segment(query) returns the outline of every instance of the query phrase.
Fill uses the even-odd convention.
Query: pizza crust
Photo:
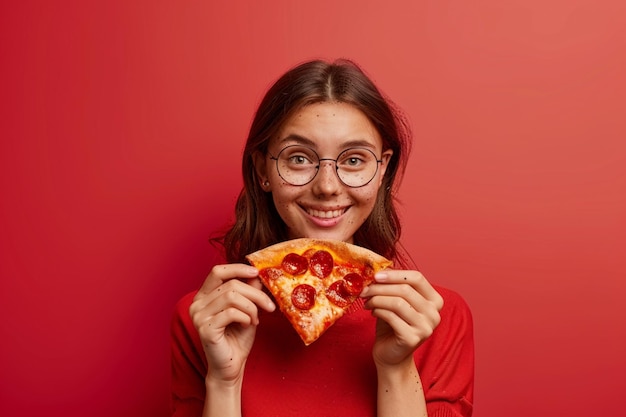
[[[275,262],[277,257],[281,258],[288,253],[296,253],[300,255],[311,249],[320,249],[327,250],[341,259],[349,261],[354,260],[372,267],[376,271],[387,268],[391,266],[393,262],[382,256],[370,250],[363,247],[340,241],[308,238],[300,238],[286,241],[269,246],[246,256],[246,258],[251,264],[260,269],[272,266],[276,266]]]

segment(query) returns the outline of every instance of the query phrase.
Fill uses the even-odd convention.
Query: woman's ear
[[[387,149],[389,150],[384,151],[381,156],[380,172],[379,181],[379,186],[381,185],[388,166],[390,160],[393,155],[393,150],[391,149]]]
[[[256,174],[257,178],[262,189],[267,192],[271,191],[271,185],[269,181],[268,168],[266,155],[259,151],[256,151],[252,156],[253,161]]]

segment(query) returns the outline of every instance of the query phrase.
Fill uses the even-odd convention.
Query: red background
[[[306,58],[347,56],[362,64],[375,81],[408,113],[415,131],[415,147],[401,193],[405,243],[429,279],[462,292],[474,311],[476,338],[476,416],[622,416],[622,396],[626,381],[626,260],[626,8],[623,1],[567,0],[400,1],[282,2],[130,2],[38,1],[4,2],[0,8],[1,95],[0,158],[0,415],[167,416],[169,376],[169,320],[175,300],[201,283],[214,259],[207,237],[228,220],[239,185],[239,157],[252,114],[267,86],[283,71]]]

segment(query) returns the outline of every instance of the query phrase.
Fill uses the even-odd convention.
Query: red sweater
[[[246,364],[242,396],[243,415],[257,417],[272,416],[375,416],[377,377],[371,353],[375,334],[375,320],[368,310],[362,309],[362,302],[355,311],[344,316],[319,339],[308,347],[304,345],[285,317],[277,310],[272,313],[262,313],[253,348]],[[430,417],[471,416],[473,406],[474,353],[472,319],[468,306],[458,294],[440,287],[435,287],[445,300],[441,315],[441,322],[432,335],[415,352],[415,361],[421,378]],[[195,292],[182,298],[177,305],[172,324],[172,415],[179,417],[201,416],[205,397],[206,361],[200,341],[189,315],[189,308]]]

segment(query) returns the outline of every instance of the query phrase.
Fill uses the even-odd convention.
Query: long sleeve
[[[172,357],[171,388],[172,395],[171,400],[172,416],[177,417],[201,416],[205,398],[205,378],[207,366],[206,361],[200,340],[189,315],[189,307],[195,293],[190,293],[184,297],[177,303],[171,325],[171,353]]]
[[[474,360],[473,321],[470,310],[466,303],[457,293],[443,288],[437,287],[445,302],[441,313],[441,322],[433,334],[416,353],[416,360],[424,387],[429,417],[471,417],[473,410]]]

